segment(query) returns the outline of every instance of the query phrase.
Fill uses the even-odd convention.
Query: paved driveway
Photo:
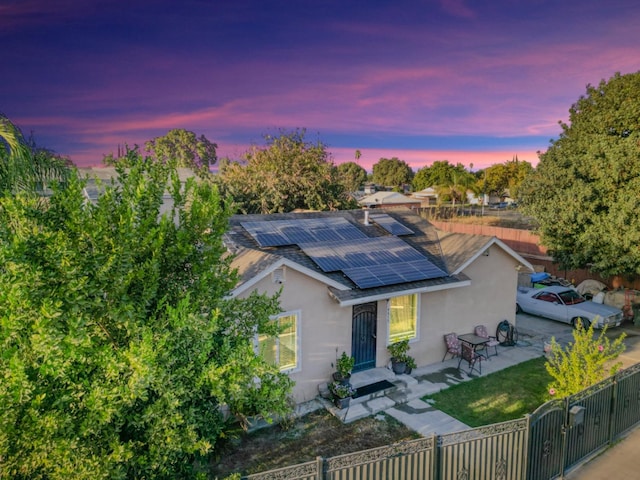
[[[543,344],[546,341],[550,341],[553,336],[559,344],[564,345],[573,341],[573,327],[569,325],[529,314],[522,313],[516,315],[516,326],[521,336],[529,337],[533,340]],[[623,331],[626,335],[625,344],[627,350],[618,358],[623,364],[624,368],[640,362],[640,326],[637,326],[630,322],[624,322],[622,326],[609,329],[606,336],[612,339],[616,339]]]

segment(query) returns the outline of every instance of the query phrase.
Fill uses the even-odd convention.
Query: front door
[[[376,350],[377,302],[367,303],[368,304],[357,305],[353,307],[352,331],[352,355],[355,360],[353,371],[358,371],[375,368]]]

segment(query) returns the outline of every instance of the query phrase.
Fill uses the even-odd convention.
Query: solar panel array
[[[242,226],[258,243],[262,247],[269,247],[291,245],[298,245],[302,243],[311,243],[344,240],[364,239],[368,237],[346,219],[340,217],[325,218],[246,222],[241,222]]]
[[[407,262],[425,259],[423,255],[402,240],[396,237],[387,236],[381,237],[367,238],[366,242],[359,240],[350,240],[321,243],[299,244],[300,248],[325,272],[342,271],[349,268],[365,267],[369,266],[391,264],[397,262]]]
[[[272,247],[290,245],[298,245],[318,266],[324,272],[336,272],[341,271],[360,288],[371,288],[442,277],[447,275],[421,253],[396,236],[369,237],[343,217],[330,217],[309,219],[241,222],[242,226],[258,243],[261,247]],[[415,233],[387,214],[377,214],[369,217],[392,235],[405,235]]]
[[[425,258],[422,259],[408,262],[400,262],[392,264],[370,266],[355,268],[350,268],[343,270],[343,273],[353,281],[360,288],[370,288],[443,277],[447,275],[431,262]]]
[[[400,236],[413,234],[414,232],[398,221],[392,217],[387,214],[371,214],[369,218],[377,224],[388,232],[394,235]]]

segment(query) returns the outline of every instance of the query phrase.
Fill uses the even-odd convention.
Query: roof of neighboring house
[[[438,231],[441,247],[449,268],[453,274],[461,272],[479,256],[483,254],[487,249],[493,245],[497,245],[510,255],[517,261],[525,267],[533,271],[533,266],[503,242],[496,237],[448,232]]]
[[[438,195],[436,191],[433,187],[429,187],[422,190],[413,193],[412,196],[416,198],[429,198],[438,197]]]
[[[436,230],[431,224],[407,208],[388,210],[377,209],[366,213],[362,210],[293,213],[262,215],[233,215],[230,220],[230,227],[225,237],[225,243],[234,257],[232,267],[237,268],[240,279],[233,294],[238,294],[250,288],[261,279],[278,268],[285,266],[299,271],[326,284],[330,295],[343,306],[377,300],[408,293],[443,289],[468,285],[469,279],[462,273],[450,274],[443,256]],[[310,219],[341,219],[360,232],[362,238],[352,243],[351,247],[357,249],[349,252],[346,258],[369,257],[371,243],[367,239],[376,239],[372,243],[388,241],[403,248],[410,247],[411,255],[417,254],[428,261],[433,268],[429,278],[399,283],[387,283],[369,288],[360,288],[345,271],[350,269],[324,271],[308,253],[313,256],[313,248],[323,249],[331,245],[331,241],[319,241],[311,245],[303,243],[274,246],[261,246],[251,232],[251,225],[259,225],[253,222],[293,221]],[[376,222],[375,215],[385,215],[409,230],[394,236]],[[388,264],[375,264],[374,269],[383,270]],[[365,226],[365,214],[372,220]]]
[[[384,205],[388,206],[392,205],[421,204],[421,201],[407,196],[397,192],[385,191],[381,191],[364,197],[359,200],[359,205]]]

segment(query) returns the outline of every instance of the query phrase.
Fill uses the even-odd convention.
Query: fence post
[[[560,478],[563,479],[564,477],[567,460],[568,452],[568,442],[569,438],[568,431],[567,419],[568,417],[569,397],[564,397],[564,417],[563,424],[561,428],[562,440],[562,446],[561,463]]]
[[[528,478],[529,466],[529,445],[531,433],[531,414],[526,414],[525,416],[527,421],[526,428],[525,445],[522,462],[523,462],[523,474],[522,479],[524,480]]]
[[[316,476],[317,480],[324,480],[325,478],[325,463],[323,457],[317,455],[316,460],[317,464],[316,471],[317,469],[317,474]]]
[[[439,443],[438,436],[435,432],[432,436],[432,444],[433,448],[431,470],[429,479],[434,480],[439,480],[439,470],[440,472],[439,463],[440,456],[439,447]]]
[[[611,445],[613,441],[614,431],[614,426],[616,415],[618,399],[618,385],[619,372],[614,375],[613,383],[612,394],[610,406],[609,419],[609,426],[608,445]]]

